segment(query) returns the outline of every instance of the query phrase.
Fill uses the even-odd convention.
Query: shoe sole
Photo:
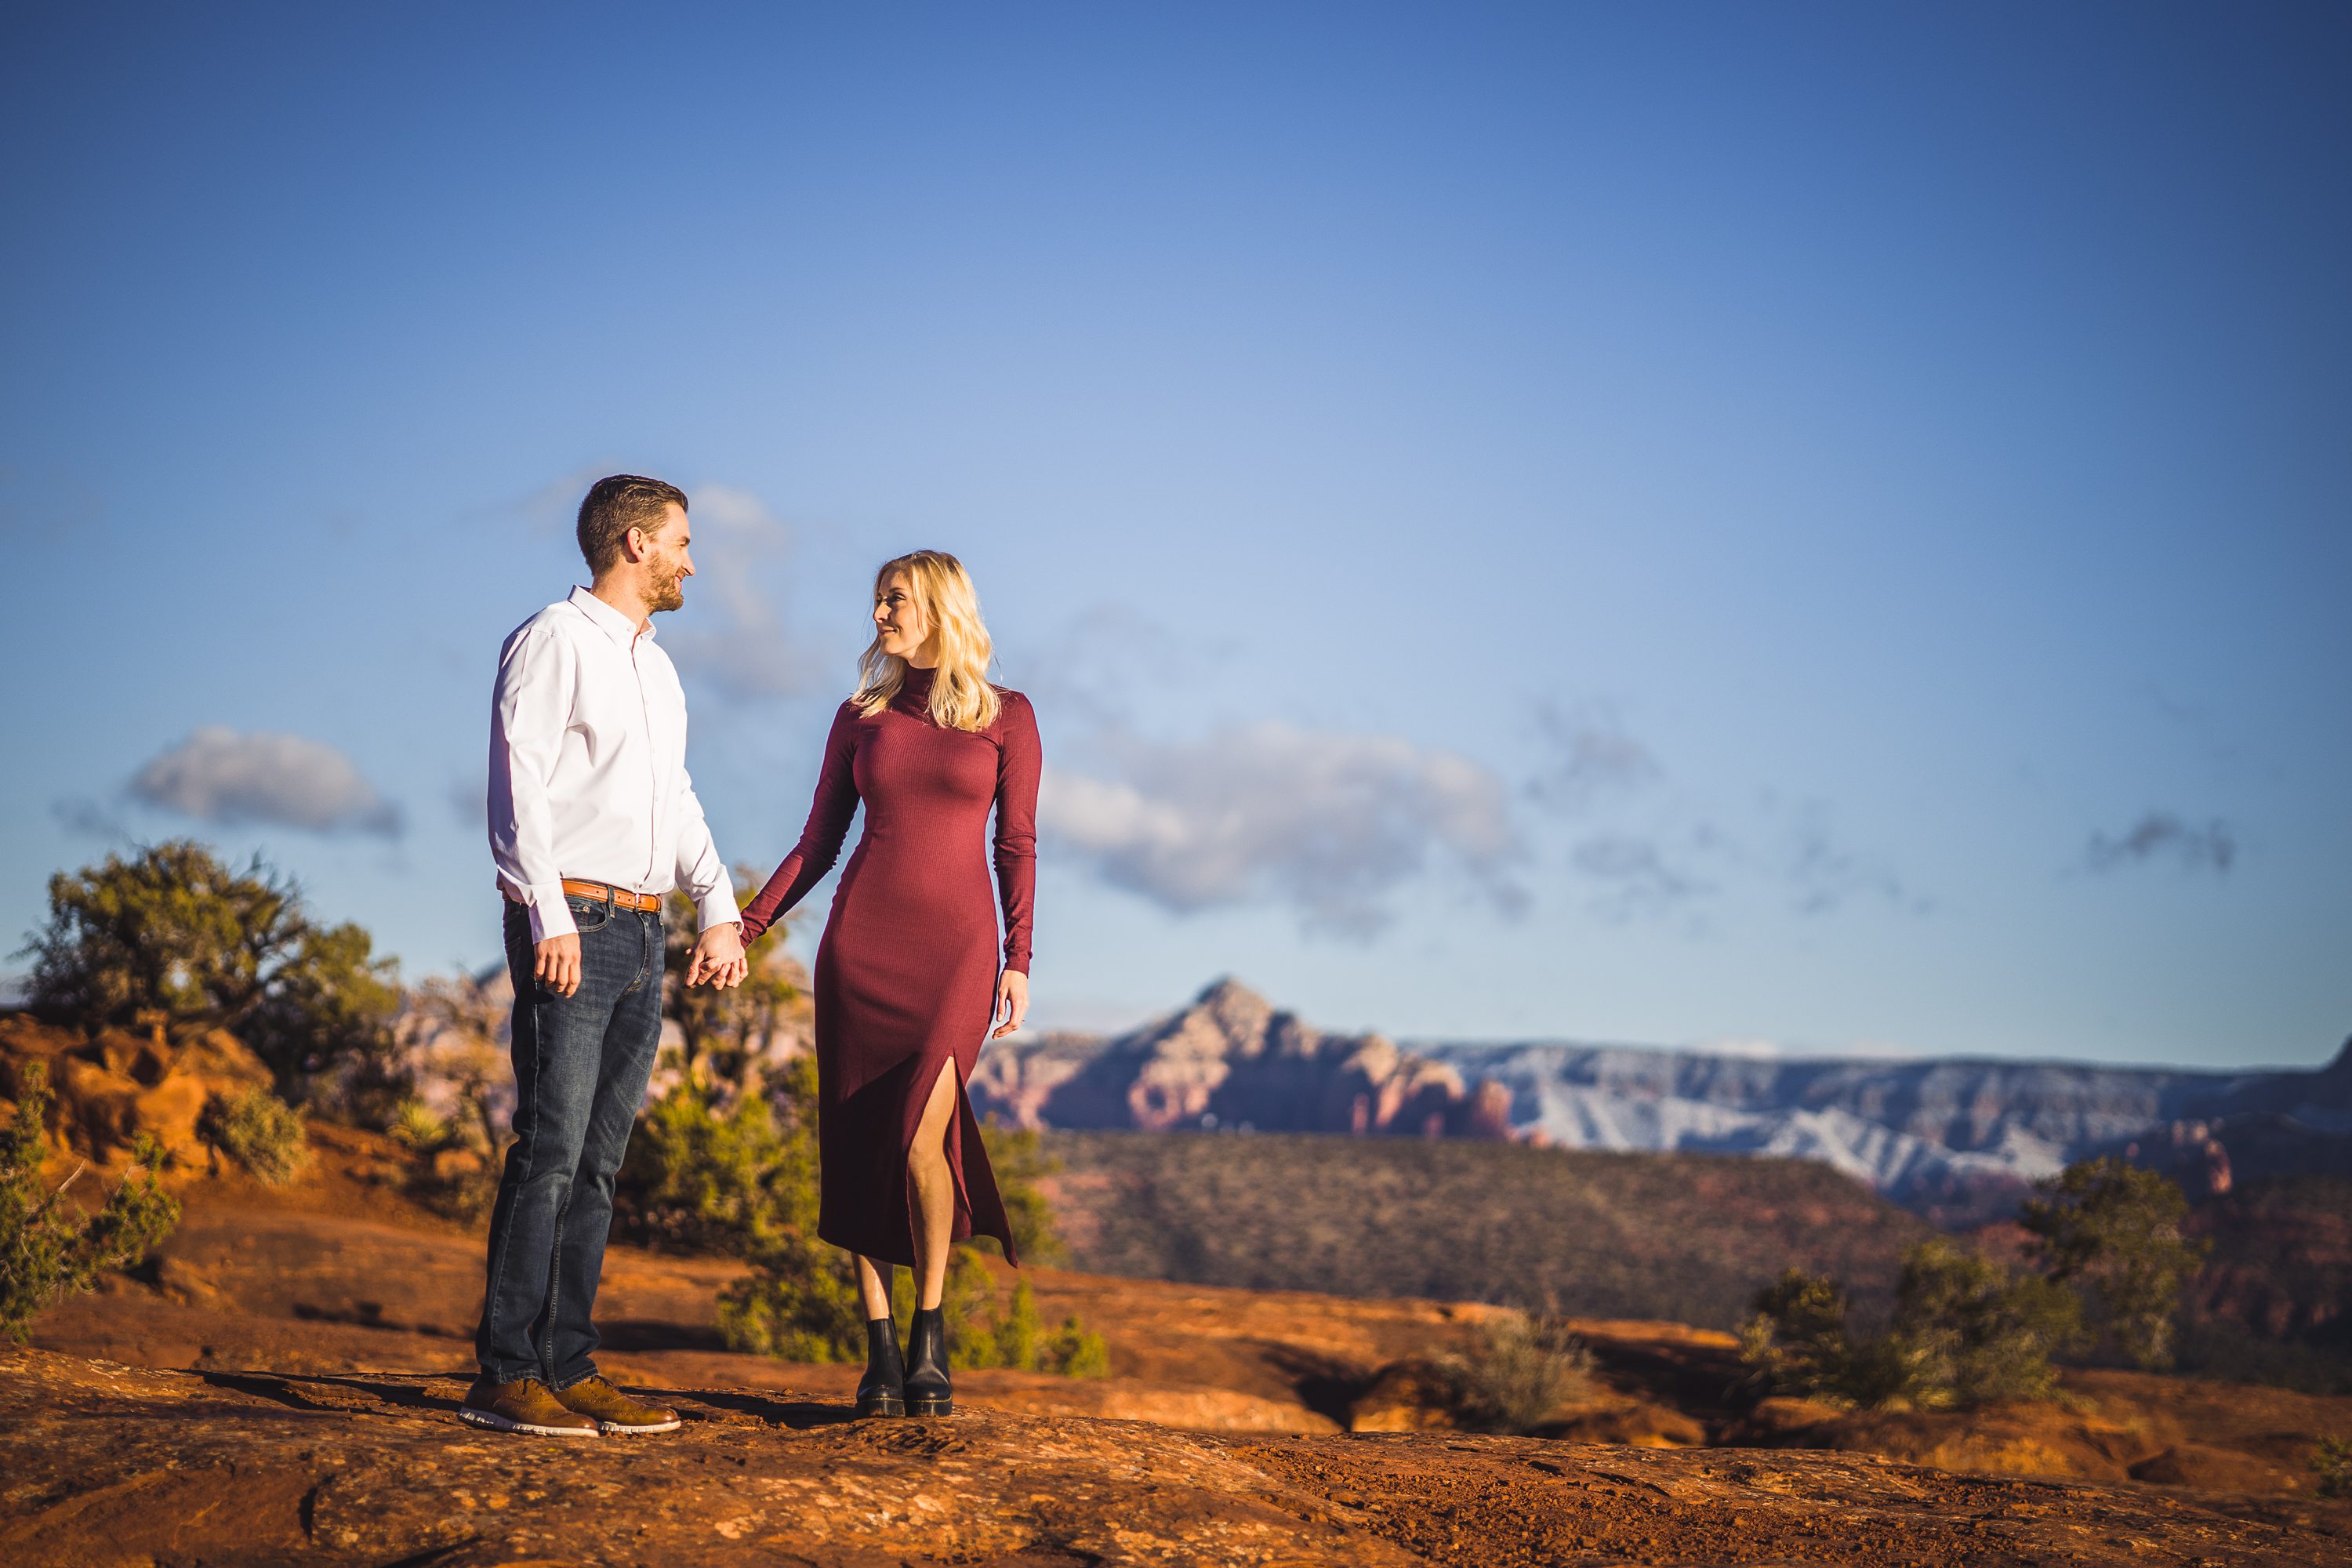
[[[459,1411],[460,1419],[468,1424],[489,1430],[514,1434],[557,1437],[595,1438],[602,1435],[602,1427],[552,1426],[521,1422],[489,1412],[466,1408]]]
[[[954,1410],[952,1399],[912,1400],[908,1413],[914,1416],[944,1416],[952,1415]]]
[[[664,1433],[678,1430],[683,1425],[682,1418],[674,1418],[667,1422],[650,1425],[631,1426],[619,1423],[600,1421],[599,1427],[602,1436],[631,1436]]]
[[[905,1403],[900,1400],[883,1397],[860,1401],[856,1408],[858,1418],[902,1417],[907,1414]]]

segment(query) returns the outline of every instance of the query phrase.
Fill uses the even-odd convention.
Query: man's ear
[[[649,552],[650,536],[645,529],[633,526],[625,531],[623,542],[625,559],[632,563],[639,563],[647,559]]]

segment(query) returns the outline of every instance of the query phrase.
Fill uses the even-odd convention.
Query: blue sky
[[[2213,1064],[2318,1062],[2352,1029],[2352,24],[2339,6],[2036,6],[14,7],[0,26],[0,521],[20,616],[0,798],[0,926],[36,925],[47,876],[124,843],[189,831],[297,873],[322,913],[363,921],[415,975],[495,958],[497,911],[478,812],[489,679],[502,635],[578,578],[569,511],[599,472],[655,472],[695,495],[701,575],[664,628],[693,703],[692,766],[724,853],[766,870],[797,836],[826,718],[849,681],[875,562],[919,544],[955,550],[975,571],[1009,681],[1037,700],[1049,763],[1035,984],[1041,1022],[1090,1027],[1152,1013],[1230,970],[1320,1023],[1427,1037],[1572,1037]]]

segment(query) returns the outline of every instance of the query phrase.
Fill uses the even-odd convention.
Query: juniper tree
[[[2091,1335],[2147,1370],[2171,1365],[2177,1313],[2183,1287],[2201,1265],[2210,1245],[2181,1234],[2189,1205],[2179,1186],[2163,1176],[2112,1157],[2075,1163],[2039,1184],[2042,1195],[2023,1205],[2019,1221],[2035,1238],[2036,1259],[2051,1281],[2072,1286],[2082,1295],[2084,1321]]]

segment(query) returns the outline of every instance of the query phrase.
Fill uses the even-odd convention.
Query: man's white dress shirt
[[[703,928],[740,920],[730,882],[684,765],[688,710],[674,667],[646,630],[584,588],[574,587],[567,600],[551,605],[517,628],[502,647],[493,706],[488,795],[489,837],[500,888],[507,896],[528,906],[534,942],[577,931],[560,884],[566,876],[656,896],[682,885],[698,904]]]

